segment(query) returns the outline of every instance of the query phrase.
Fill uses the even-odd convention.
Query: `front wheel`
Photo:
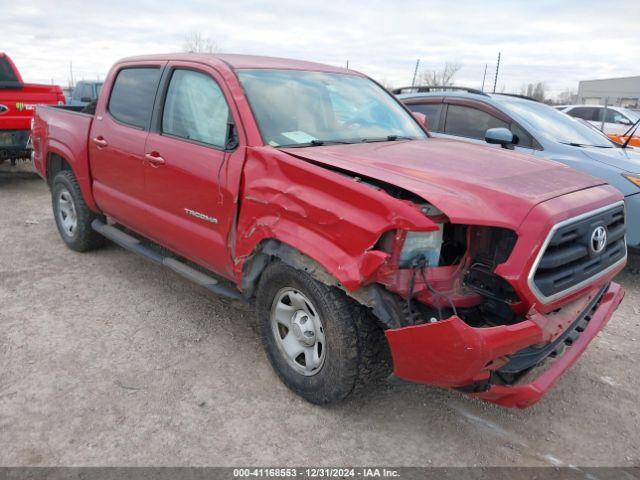
[[[72,172],[67,169],[56,174],[52,183],[52,204],[55,221],[60,234],[64,242],[70,249],[80,252],[90,251],[103,245],[106,239],[92,229],[91,222],[98,216],[87,207],[76,179]]]
[[[384,370],[386,343],[382,330],[369,312],[340,290],[318,282],[305,273],[279,262],[273,262],[263,273],[259,285],[256,304],[262,339],[270,362],[281,380],[293,391],[308,401],[317,404],[326,404],[344,399]]]

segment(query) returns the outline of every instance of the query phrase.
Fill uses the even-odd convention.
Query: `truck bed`
[[[54,106],[38,105],[35,111],[33,131],[34,166],[36,170],[43,178],[47,178],[46,165],[42,153],[44,151],[56,153],[65,158],[82,172],[88,173],[88,139],[94,115],[80,111],[84,108],[82,107]]]

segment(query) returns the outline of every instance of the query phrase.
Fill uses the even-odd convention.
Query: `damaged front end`
[[[512,255],[518,239],[514,231],[502,228],[452,225],[442,218],[440,243],[423,241],[424,251],[406,246],[409,235],[397,232],[392,240],[383,238],[381,249],[390,249],[391,261],[376,279],[398,302],[402,317],[392,321],[400,327],[386,329],[386,335],[393,360],[394,376],[403,380],[455,389],[504,406],[524,408],[538,401],[576,360],[595,336],[606,324],[624,296],[624,291],[609,278],[621,268],[627,255],[623,237],[624,223],[620,209],[614,206],[587,218],[588,225],[605,223],[612,236],[603,260],[577,254],[583,246],[579,237],[590,230],[582,225],[585,221],[571,223],[571,236],[564,232],[562,242],[548,246],[547,264],[554,266],[543,272],[546,278],[557,278],[566,283],[566,273],[559,268],[580,270],[582,262],[594,272],[593,282],[586,292],[575,298],[568,297],[560,306],[547,307],[542,303],[532,303],[521,297],[511,283],[495,272],[508,261],[527,265],[521,250]],[[566,250],[573,253],[566,267],[561,263]],[[608,275],[599,275],[596,266]]]
[[[505,406],[525,407],[537,401],[575,360],[611,316],[622,299],[623,291],[610,280],[625,266],[626,250],[624,239],[624,207],[618,192],[604,185],[572,190],[562,183],[552,194],[516,196],[501,184],[488,191],[466,185],[467,190],[433,189],[434,175],[423,178],[418,168],[425,169],[428,161],[402,167],[402,174],[387,180],[379,171],[369,168],[368,175],[349,172],[338,147],[275,152],[261,148],[251,149],[244,171],[246,188],[238,224],[235,272],[241,291],[250,298],[266,264],[276,258],[324,283],[339,288],[369,310],[382,323],[391,352],[395,377],[405,380],[459,390]],[[589,249],[589,237],[598,226],[610,233],[606,248],[595,256]],[[369,155],[389,155],[399,146],[363,146],[354,147]],[[558,171],[560,180],[568,172]]]

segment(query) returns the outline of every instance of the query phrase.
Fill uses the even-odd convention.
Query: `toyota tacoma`
[[[33,131],[35,168],[51,187],[54,217],[62,239],[71,249],[83,252],[98,248],[106,238],[225,297],[254,302],[268,359],[285,385],[307,400],[319,404],[342,400],[380,372],[387,358],[397,379],[454,389],[504,406],[527,407],[540,399],[581,354],[612,316],[625,293],[612,279],[626,263],[625,216],[622,194],[602,181],[565,166],[509,151],[430,137],[421,115],[413,115],[380,85],[358,72],[309,62],[239,55],[174,54],[130,58],[119,61],[109,73],[93,114],[60,107],[37,107]]]

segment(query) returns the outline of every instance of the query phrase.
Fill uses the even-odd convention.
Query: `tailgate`
[[[24,84],[16,88],[0,88],[0,130],[30,130],[30,122],[36,105],[42,104],[51,105],[56,105],[62,100],[59,96],[58,87],[39,85]]]

